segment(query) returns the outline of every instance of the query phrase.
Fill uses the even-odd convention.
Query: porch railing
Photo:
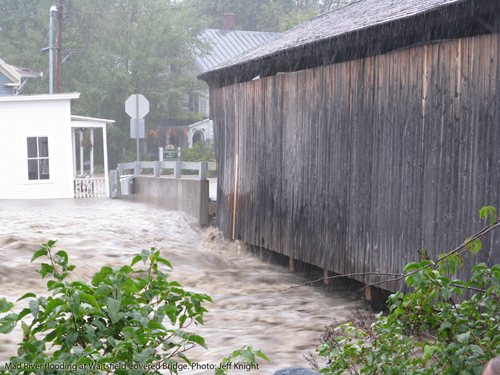
[[[106,197],[106,188],[107,190],[106,182],[104,177],[100,178],[90,177],[84,177],[80,178],[74,178],[74,198],[102,198]]]

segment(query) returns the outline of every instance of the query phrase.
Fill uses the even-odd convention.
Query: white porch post
[[[90,175],[93,176],[94,174],[94,129],[92,128],[90,129],[91,133],[91,146],[92,148],[90,154]]]
[[[71,130],[72,138],[72,147],[73,161],[72,166],[73,164],[73,178],[77,177],[76,176],[76,145],[76,130],[72,128]]]
[[[80,168],[80,175],[83,176],[84,172],[84,152],[82,144],[83,136],[83,132],[84,131],[80,130]]]
[[[107,128],[106,124],[105,124],[102,129],[103,137],[103,151],[104,165],[105,181],[105,185],[106,197],[110,198],[109,197],[110,195],[109,186],[108,165],[107,143],[107,134],[106,132]]]
[[[193,129],[189,129],[188,134],[188,147],[191,148],[193,147],[193,133],[194,135]]]

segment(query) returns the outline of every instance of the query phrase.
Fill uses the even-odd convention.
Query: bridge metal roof
[[[202,72],[207,71],[246,51],[250,50],[269,40],[281,34],[277,33],[251,31],[229,30],[208,29],[201,35],[201,39],[205,42],[210,44],[214,47],[211,52],[203,55],[199,55],[195,57],[195,62]]]

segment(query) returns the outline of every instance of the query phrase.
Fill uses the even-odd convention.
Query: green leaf
[[[402,272],[405,273],[406,273],[415,269],[419,269],[420,268],[420,264],[418,263],[412,262],[408,264],[404,267],[404,268]]]
[[[109,309],[109,313],[108,314],[113,324],[120,320],[119,313],[120,308],[121,304],[120,301],[116,300],[112,298],[108,298],[107,300],[107,304]]]
[[[36,298],[36,294],[32,293],[29,293],[31,292],[25,294],[16,301],[18,301],[22,300],[26,298],[31,297]],[[1,311],[1,307],[0,309]]]
[[[145,265],[146,263],[147,262],[149,258],[150,252],[149,250],[142,250],[141,253],[141,257],[144,263]]]
[[[462,334],[457,335],[456,337],[457,341],[461,343],[465,343],[469,341],[471,334],[471,332],[469,331]]]
[[[492,227],[497,219],[496,210],[497,209],[491,206],[484,206],[480,211],[479,215],[481,219],[486,219],[490,214],[491,218],[491,225]]]
[[[28,308],[23,309],[20,313],[19,312],[18,320],[22,319],[22,318],[31,313],[31,310]]]
[[[188,366],[192,366],[192,364],[190,360],[186,357],[184,353],[179,353],[178,356],[183,359],[186,360],[184,361],[190,365]]]
[[[203,338],[203,337],[196,335],[193,334],[188,337],[188,340],[193,342],[197,343],[203,347],[203,348],[208,349]]]
[[[249,350],[242,350],[241,353],[242,357],[244,358],[247,363],[255,363],[255,357],[253,353]]]
[[[86,293],[82,293],[78,296],[80,297],[80,301],[88,304],[94,307],[99,309],[99,306],[94,296],[91,295]]]
[[[162,263],[166,265],[170,268],[173,269],[173,268],[168,260],[167,260],[163,258],[158,258],[157,261],[158,262]]]
[[[254,350],[253,353],[257,356],[265,360],[270,362],[270,359],[259,350]]]
[[[31,260],[32,263],[35,259],[36,259],[42,256],[46,256],[48,253],[49,252],[45,249],[41,249],[37,251],[36,251],[33,256]]]
[[[18,317],[18,315],[13,313],[7,315],[0,319],[0,333],[7,334],[11,332],[15,327],[17,323]]]
[[[64,251],[61,250],[56,253],[57,256],[59,256],[64,259],[64,260],[67,264],[69,257],[68,259],[68,254]]]
[[[482,246],[482,242],[478,239],[475,240],[470,242],[466,247],[467,248],[474,254],[476,254],[481,250]]]
[[[132,261],[131,266],[133,266],[142,259],[143,259],[141,255],[138,255],[134,257]]]
[[[38,300],[31,300],[29,303],[30,310],[35,319],[37,319],[39,311],[39,304]]]
[[[135,282],[129,277],[128,277],[123,284],[123,289],[124,289],[132,293],[136,293],[138,292],[138,288]]]
[[[46,315],[50,314],[50,312],[54,310],[54,308],[63,304],[63,302],[61,299],[57,298],[55,299],[53,299],[48,302],[45,308],[45,313]]]
[[[102,267],[100,271],[94,275],[94,276],[92,280],[92,285],[96,286],[99,284],[111,274],[113,273],[113,272],[112,268],[108,267]]]
[[[8,311],[14,307],[14,304],[10,302],[7,302],[6,298],[4,298],[0,300],[0,313],[4,313]]]
[[[433,355],[435,351],[435,347],[431,345],[425,345],[424,348],[423,353],[424,351],[424,358],[427,360],[429,360]]]
[[[79,294],[74,294],[72,297],[70,304],[71,312],[72,310],[73,315],[78,316],[80,315],[80,303],[81,303]]]
[[[41,269],[36,271],[39,272],[41,275],[43,279],[45,277],[47,273],[52,274],[54,271],[53,267],[48,264],[44,263],[41,264]]]

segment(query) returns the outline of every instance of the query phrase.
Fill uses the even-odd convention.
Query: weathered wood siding
[[[499,34],[494,34],[427,45],[369,58],[275,76],[211,90],[211,115],[214,121],[219,180],[217,214],[218,225],[227,237],[234,238],[340,273],[369,272],[399,272],[407,262],[420,259],[417,250],[424,249],[434,256],[448,251],[481,226],[477,213],[483,205],[495,205],[500,208],[500,109]],[[469,257],[465,268],[470,270],[474,261],[500,261],[498,235],[486,240],[478,257]],[[359,281],[369,282],[376,279],[357,277]],[[399,285],[384,285],[393,291]]]

